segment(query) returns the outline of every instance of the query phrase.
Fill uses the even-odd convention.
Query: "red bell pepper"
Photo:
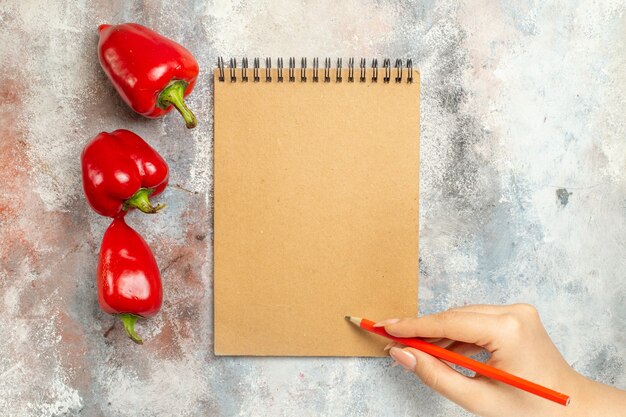
[[[98,29],[100,36],[98,51],[101,65],[122,98],[134,111],[148,118],[158,118],[169,112],[173,105],[182,115],[188,128],[193,128],[198,124],[194,115],[188,108],[183,99],[193,90],[199,70],[198,63],[189,51],[177,43],[143,26],[131,22],[118,25],[100,25]]]
[[[135,207],[146,213],[155,213],[166,205],[160,204],[155,207],[150,204],[149,197],[160,194],[168,184],[169,175],[168,166],[163,158],[139,136],[127,130],[120,129],[110,133],[102,132],[95,137],[84,149],[81,157],[83,184],[85,194],[90,205],[99,214],[110,217],[123,217],[129,208]]]
[[[162,290],[160,274],[156,261],[148,245],[140,235],[125,223],[124,218],[116,218],[105,232],[101,246],[97,270],[98,301],[101,308],[109,314],[117,314],[121,319],[128,336],[134,341],[141,344],[143,339],[134,331],[134,325],[138,318],[146,318],[152,316],[158,312],[162,303]]]

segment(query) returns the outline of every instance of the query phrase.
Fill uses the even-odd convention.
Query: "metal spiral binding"
[[[283,81],[283,60],[282,58],[278,58],[277,62],[278,74],[277,81],[282,83]]]
[[[236,63],[236,59],[232,58],[230,60],[230,81],[232,82],[236,82],[236,68],[237,64]]]
[[[247,73],[248,65],[248,58],[246,57],[245,56],[242,60],[242,82],[248,82],[248,77]]]
[[[376,83],[378,80],[378,61],[375,57],[372,62],[372,68],[373,72],[372,77],[372,82]]]
[[[259,58],[254,58],[253,77],[253,81],[255,82],[259,82],[260,80],[259,74],[260,60]]]
[[[330,74],[331,64],[331,60],[330,58],[326,58],[325,60],[324,73],[324,82],[326,83],[330,82]]]
[[[412,59],[407,59],[404,67],[402,59],[396,59],[392,69],[390,58],[384,58],[382,65],[382,81],[387,84],[391,82],[392,78],[395,83],[402,83],[404,71],[406,70],[406,83],[413,83],[413,64]],[[303,57],[301,61],[300,74],[300,82],[308,82],[307,70],[312,69],[311,81],[315,83],[320,82],[320,75],[319,58],[314,58],[312,67],[307,67],[307,58]],[[288,61],[288,70],[287,79],[290,84],[296,82],[296,57],[290,57]],[[231,83],[235,83],[238,77],[237,58],[230,58],[228,72]],[[323,83],[331,83],[332,65],[331,58],[324,58]],[[358,82],[363,83],[367,81],[367,63],[365,58],[361,58],[359,62],[359,71]],[[248,57],[244,57],[241,62],[240,79],[244,83],[249,81],[248,71],[249,65]],[[343,83],[343,58],[337,58],[334,79],[337,83]],[[284,63],[283,58],[277,58],[276,82],[284,83]],[[371,83],[377,83],[379,78],[379,67],[377,58],[372,58],[371,67]],[[352,83],[356,82],[355,71],[355,60],[352,56],[348,61],[348,73],[347,82]],[[256,57],[253,61],[252,82],[260,82],[260,58]],[[271,57],[265,57],[265,82],[272,82],[272,61]],[[225,82],[226,68],[222,57],[218,57],[218,82]],[[395,76],[392,77],[393,68],[395,68]]]
[[[407,63],[407,80],[408,83],[412,83],[413,81],[413,69],[412,60],[408,58]]]
[[[220,56],[218,59],[219,76],[218,78],[220,82],[223,82],[224,80],[224,65],[223,60]]]
[[[360,65],[360,71],[361,69],[360,76],[360,82],[365,82],[366,80],[366,60],[365,58],[361,58]]]
[[[319,78],[318,74],[319,70],[319,60],[318,58],[314,58],[313,61],[313,82],[318,82]]]
[[[400,83],[402,80],[402,60],[400,59],[396,59],[395,65],[396,71],[395,83]]]
[[[337,60],[336,71],[336,82],[338,83],[342,82],[342,58],[338,58]]]
[[[301,82],[306,82],[307,80],[306,72],[307,66],[307,58],[304,58],[304,56],[301,60]]]
[[[290,57],[289,62],[289,82],[295,82],[295,57]]]
[[[390,60],[388,59],[384,59],[383,62],[383,66],[385,73],[383,79],[384,83],[389,83],[390,79]]]
[[[348,82],[352,83],[354,80],[354,58],[349,58],[348,65]]]

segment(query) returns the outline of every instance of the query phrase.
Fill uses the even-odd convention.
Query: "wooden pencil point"
[[[356,326],[360,326],[361,318],[350,316],[345,316],[346,320],[347,320],[356,325]]]

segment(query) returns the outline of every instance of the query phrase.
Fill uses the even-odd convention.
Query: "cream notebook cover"
[[[338,70],[327,61],[324,67],[295,68],[295,59],[286,68],[261,69],[256,59],[254,66],[234,69],[220,65],[214,72],[214,344],[215,355],[348,356],[384,356],[383,347],[387,341],[358,329],[343,319],[349,315],[378,319],[417,315],[420,94],[419,72],[396,60],[396,68],[387,61],[379,68],[352,66]]]

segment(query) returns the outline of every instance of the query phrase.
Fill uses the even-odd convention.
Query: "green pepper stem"
[[[181,80],[174,80],[169,83],[167,87],[160,93],[157,102],[158,106],[163,109],[167,109],[172,104],[180,113],[183,117],[186,123],[186,127],[190,129],[197,126],[197,120],[195,116],[192,112],[186,105],[184,101],[184,94],[188,83]]]
[[[143,344],[141,337],[134,331],[134,326],[139,316],[133,314],[127,313],[123,313],[118,315],[122,322],[125,330],[129,338],[134,342],[138,344]]]
[[[144,213],[151,214],[156,213],[167,205],[160,203],[153,207],[149,200],[149,196],[153,193],[153,190],[148,188],[141,188],[129,199],[125,201],[124,206],[124,210],[128,210],[131,206],[137,208]]]

